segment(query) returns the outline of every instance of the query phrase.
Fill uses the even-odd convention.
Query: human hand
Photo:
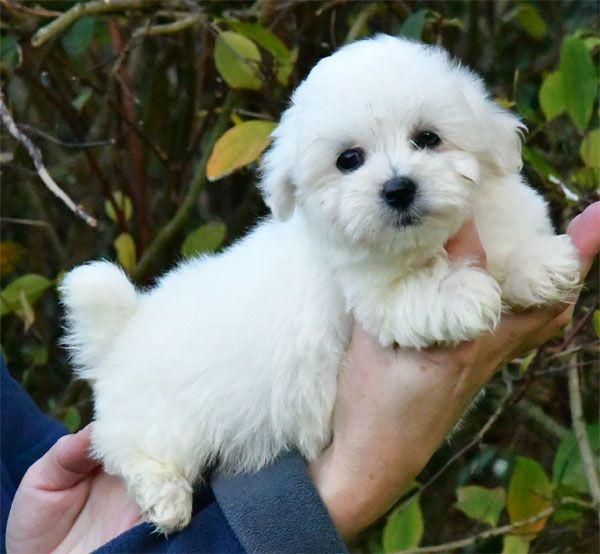
[[[128,498],[123,482],[117,477],[106,474],[97,461],[92,459],[89,454],[91,426],[73,435],[64,436],[41,458],[27,471],[16,493],[8,519],[6,545],[7,553],[80,552],[90,552],[142,521],[136,504]]]
[[[348,352],[346,367],[340,378],[333,425],[334,437],[331,444],[310,467],[311,475],[343,538],[350,538],[386,512],[415,479],[443,440],[454,427],[479,391],[494,374],[502,363],[548,340],[571,320],[574,303],[504,314],[496,331],[455,347],[430,348],[419,352],[407,349],[383,348],[356,323]],[[600,203],[595,203],[572,221],[567,231],[580,254],[583,280],[600,248]],[[446,246],[449,256],[455,259],[470,256],[485,268],[485,255],[473,222],[468,222]]]

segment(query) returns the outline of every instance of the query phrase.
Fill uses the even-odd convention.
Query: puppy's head
[[[468,70],[451,60],[442,49],[387,36],[357,42],[320,61],[296,91],[273,136],[273,145],[263,158],[261,188],[275,216],[285,220],[298,208],[312,221],[355,243],[405,245],[432,232],[437,238],[450,236],[469,214],[472,198],[485,176],[513,174],[521,169],[521,122],[489,100],[481,80]]]

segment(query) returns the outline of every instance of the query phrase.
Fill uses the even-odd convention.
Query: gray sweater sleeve
[[[348,552],[308,474],[305,461],[296,453],[287,453],[278,458],[273,464],[257,473],[224,477],[215,477],[210,484],[217,501],[229,524],[246,552],[293,553],[323,553]]]

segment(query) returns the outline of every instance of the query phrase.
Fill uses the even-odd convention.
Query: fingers
[[[91,436],[91,425],[75,434],[61,437],[47,453],[30,468],[25,477],[29,486],[48,491],[60,491],[73,487],[98,466],[99,462],[91,458],[89,452]]]
[[[471,219],[466,221],[456,234],[446,243],[445,248],[451,260],[469,259],[472,260],[474,265],[483,269],[486,269],[486,254],[482,244],[474,221]]]
[[[582,269],[582,279],[587,275],[595,258],[598,254],[600,250],[600,201],[589,206],[570,223],[567,229],[567,233],[578,250],[581,259]]]

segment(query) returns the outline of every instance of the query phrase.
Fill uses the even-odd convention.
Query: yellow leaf
[[[257,160],[270,142],[270,134],[276,125],[274,122],[261,120],[251,120],[235,126],[222,135],[215,145],[207,166],[207,176],[210,181],[214,181],[232,173],[236,170]]]
[[[135,268],[136,261],[136,247],[133,239],[131,235],[127,233],[122,233],[114,240],[114,246],[116,250],[118,262],[128,274]]]

